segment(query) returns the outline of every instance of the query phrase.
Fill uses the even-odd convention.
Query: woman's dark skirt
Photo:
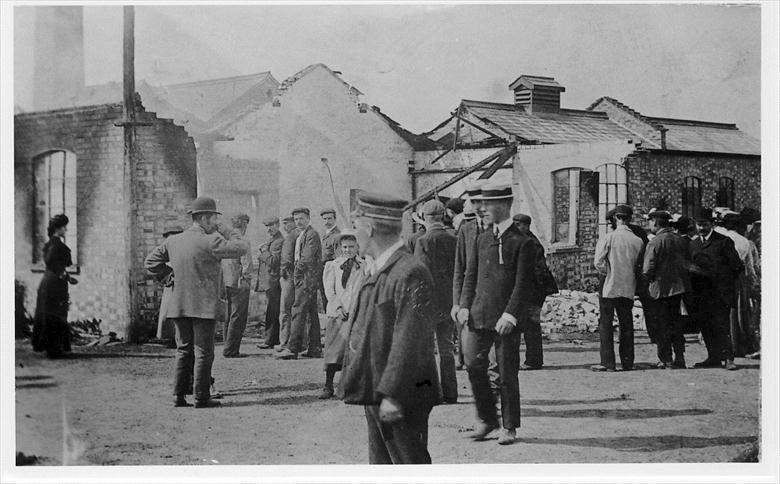
[[[53,272],[46,271],[38,289],[32,339],[32,343],[34,351],[46,351],[49,358],[55,358],[71,350],[70,339],[70,331],[67,321],[67,316],[69,304],[68,282]]]

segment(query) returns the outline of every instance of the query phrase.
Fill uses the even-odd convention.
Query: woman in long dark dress
[[[43,247],[42,254],[45,265],[45,272],[38,289],[32,341],[34,351],[46,351],[50,358],[60,357],[65,352],[70,351],[70,331],[67,322],[69,299],[68,285],[76,281],[66,273],[66,268],[72,264],[71,252],[62,239],[67,231],[68,217],[63,214],[54,216],[49,222],[48,229],[49,240]]]

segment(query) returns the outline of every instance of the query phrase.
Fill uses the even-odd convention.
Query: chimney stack
[[[557,113],[560,109],[560,93],[566,89],[556,82],[554,78],[548,77],[526,75],[522,75],[508,86],[514,93],[514,99],[515,105],[523,107],[526,112],[533,113],[547,112],[548,113]]]

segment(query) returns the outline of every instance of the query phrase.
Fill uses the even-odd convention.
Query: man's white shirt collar
[[[334,226],[328,229],[326,229],[326,235],[330,235],[332,232],[338,228],[335,224]]]
[[[499,223],[494,225],[494,233],[499,239],[507,229],[512,225],[513,221],[511,218],[508,218],[503,221]]]
[[[398,241],[384,251],[373,263],[370,268],[370,275],[372,276],[378,273],[384,266],[392,255],[399,249],[404,246],[404,242],[401,238]]]

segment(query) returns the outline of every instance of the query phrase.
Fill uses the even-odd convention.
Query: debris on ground
[[[541,311],[541,324],[543,334],[584,332],[593,333],[598,331],[599,309],[598,294],[569,290],[562,290],[558,293],[547,297]],[[634,329],[644,329],[644,319],[641,304],[638,300],[634,303],[633,312]],[[613,324],[615,326],[619,325],[615,317]]]

